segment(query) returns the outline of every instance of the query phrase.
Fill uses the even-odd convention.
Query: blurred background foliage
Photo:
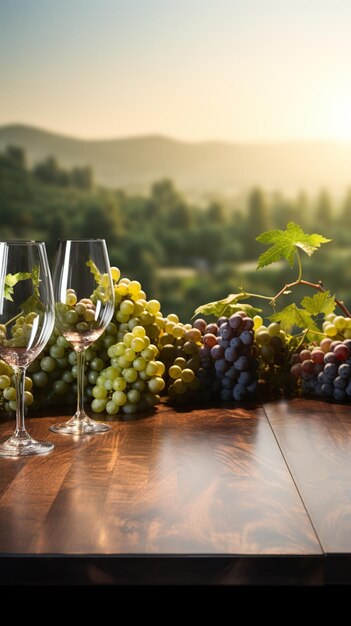
[[[256,272],[256,258],[265,248],[254,240],[260,232],[272,228],[285,228],[289,219],[297,222],[308,232],[318,232],[334,240],[313,257],[304,259],[305,278],[315,281],[322,279],[324,286],[351,306],[351,189],[345,191],[343,198],[336,200],[324,188],[312,197],[303,191],[291,198],[278,191],[268,193],[259,188],[250,189],[244,198],[225,202],[209,201],[198,205],[182,196],[170,179],[157,180],[146,195],[105,188],[95,183],[93,170],[89,167],[63,168],[55,157],[51,156],[28,167],[25,150],[18,146],[8,146],[0,156],[0,239],[31,238],[44,239],[52,262],[58,238],[106,238],[112,264],[118,266],[124,276],[140,280],[149,297],[159,298],[164,312],[177,312],[183,321],[188,321],[196,307],[203,303],[224,297],[242,287],[249,291],[272,295],[286,282],[294,279],[297,269],[290,270],[284,263]],[[284,304],[288,303],[293,296],[286,296]],[[302,288],[298,293],[298,299],[304,295]]]

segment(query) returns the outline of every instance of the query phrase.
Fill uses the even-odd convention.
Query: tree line
[[[270,228],[284,228],[289,220],[297,222],[308,232],[320,232],[333,239],[333,255],[326,262],[330,272],[336,269],[343,250],[342,271],[335,281],[341,281],[345,268],[345,255],[350,248],[351,208],[351,190],[347,191],[340,201],[336,202],[326,190],[321,190],[317,197],[312,198],[302,191],[293,199],[278,191],[269,194],[258,188],[251,189],[245,197],[226,202],[212,201],[200,207],[186,199],[176,188],[172,181],[166,179],[154,182],[147,195],[129,194],[122,190],[102,188],[94,180],[94,174],[89,166],[75,166],[70,169],[63,168],[52,155],[29,168],[25,152],[21,147],[9,146],[0,157],[0,235],[2,239],[19,238],[45,239],[52,259],[58,238],[102,237],[107,240],[112,263],[118,265],[124,274],[140,280],[150,295],[160,297],[166,310],[176,310],[185,320],[199,303],[225,296],[244,280],[247,287],[264,279],[266,286],[274,288],[275,274],[255,273],[251,266],[263,247],[254,240],[259,233]],[[184,275],[176,271],[180,267],[192,270]],[[319,257],[321,264],[326,250]],[[311,260],[311,271],[315,269]]]

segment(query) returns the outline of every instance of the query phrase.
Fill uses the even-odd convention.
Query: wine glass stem
[[[26,367],[15,367],[14,370],[15,385],[16,395],[16,427],[15,434],[18,438],[22,435],[26,434],[25,424],[24,407],[25,376],[26,371]]]
[[[77,351],[77,409],[76,416],[79,420],[80,416],[82,419],[85,415],[84,408],[84,388],[85,366],[85,349],[79,348]]]

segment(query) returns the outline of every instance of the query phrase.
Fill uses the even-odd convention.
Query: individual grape
[[[259,346],[261,346],[269,344],[271,340],[271,336],[269,332],[265,329],[261,330],[259,329],[256,333],[256,340]]]
[[[251,386],[249,385],[253,382],[251,373],[247,371],[241,371],[238,378],[237,379],[237,383],[242,385],[246,387]]]
[[[301,376],[302,370],[302,366],[301,363],[295,363],[291,366],[290,371],[291,374],[294,378],[299,379]]]
[[[311,360],[312,355],[310,350],[305,349],[300,352],[300,358],[301,362],[305,361],[306,360]]]
[[[160,377],[157,376],[152,378],[148,381],[148,387],[149,391],[155,394],[157,394],[164,389],[165,385],[165,381]]]
[[[329,338],[325,338],[321,341],[320,346],[321,350],[322,349],[324,353],[326,353],[330,351],[330,346],[332,342],[333,341]]]
[[[217,359],[225,357],[224,356],[224,348],[221,346],[217,344],[218,345],[214,345],[211,349],[211,356],[213,359]]]
[[[253,332],[250,330],[243,330],[245,331],[241,332],[240,337],[241,342],[245,345],[250,346],[253,344],[254,338]]]
[[[255,331],[259,329],[263,324],[263,319],[261,316],[257,315],[256,314],[253,318],[254,328]]]
[[[178,357],[176,357],[174,361],[174,364],[179,366],[181,369],[185,369],[183,368],[186,367],[187,362],[185,358],[180,356]]]
[[[267,330],[271,336],[279,336],[280,331],[281,329],[280,324],[272,322],[267,328]]]
[[[205,334],[207,325],[206,320],[198,318],[200,319],[195,320],[193,324],[194,328],[198,329],[201,333],[202,335]]]
[[[351,368],[349,364],[345,363],[344,363],[340,365],[338,369],[338,375],[342,378],[346,379],[347,381],[351,376]]]
[[[181,378],[185,383],[189,383],[193,381],[195,377],[194,371],[188,368],[184,368],[181,372]]]
[[[96,357],[90,363],[90,368],[95,371],[98,372],[99,372],[103,369],[104,365],[104,361],[100,358]]]
[[[217,343],[217,338],[214,334],[210,333],[207,332],[204,336],[203,339],[203,343],[205,347],[209,347],[210,348],[214,347]]]
[[[314,373],[314,363],[312,359],[304,359],[302,362],[301,367],[301,371],[302,375],[304,374],[309,375],[313,375]]]
[[[336,376],[336,377],[334,380],[334,388],[343,389],[345,389],[346,388],[348,383],[347,379],[343,378],[340,376]]]
[[[187,390],[187,386],[185,382],[180,379],[177,379],[173,384],[173,388],[176,394],[184,394]]]
[[[44,371],[38,371],[40,372],[36,372],[32,375],[33,377],[33,381],[34,385],[40,388],[44,387],[48,384],[49,380],[49,378],[46,372]]]
[[[314,348],[311,353],[311,359],[312,359],[314,363],[320,363],[318,364],[324,363],[324,356],[325,354],[323,350],[318,348]]]
[[[0,389],[5,389],[5,388],[10,386],[11,382],[10,377],[6,375],[1,375],[0,378]]]
[[[335,354],[332,352],[327,352],[324,357],[324,363],[327,364],[332,363],[336,363],[337,359]]]
[[[338,333],[337,329],[336,328],[333,324],[327,322],[323,324],[323,330],[327,337],[335,337]]]
[[[214,323],[209,323],[211,324],[208,324],[205,330],[205,334],[212,334],[215,336],[217,336],[218,328],[218,324]]]
[[[347,395],[345,391],[341,389],[337,388],[334,388],[333,395],[334,399],[339,402],[343,402],[347,399]]]
[[[244,400],[249,396],[247,388],[243,385],[238,383],[234,386],[233,391],[233,396],[234,400],[239,401]]]
[[[94,399],[92,402],[91,407],[94,412],[99,413],[103,412],[105,410],[107,402],[106,399]]]
[[[136,381],[138,377],[138,373],[134,368],[130,367],[123,369],[122,374],[122,375],[128,383],[132,383]]]
[[[16,398],[16,392],[14,388],[10,386],[8,387],[6,387],[3,391],[3,397],[8,401],[15,400]]]
[[[335,327],[338,333],[342,331],[346,328],[346,319],[342,316],[335,316],[333,320],[333,324]]]
[[[146,369],[147,361],[142,357],[136,357],[133,361],[133,368],[139,372],[144,370]]]
[[[123,391],[125,390],[127,386],[127,382],[125,378],[120,376],[118,377],[116,377],[112,382],[112,389],[116,391]]]
[[[53,389],[54,391],[57,395],[62,396],[63,396],[68,393],[69,389],[68,383],[63,380],[58,380],[54,382]]]
[[[50,372],[54,370],[55,368],[55,359],[50,356],[46,356],[41,359],[40,364],[41,369],[45,372]]]
[[[140,392],[136,389],[132,389],[128,391],[127,396],[127,401],[132,403],[137,404],[140,400],[141,396]]]
[[[348,359],[350,355],[350,352],[347,346],[343,344],[339,344],[341,345],[336,345],[334,349],[334,354],[337,360],[340,361],[344,361]]]
[[[97,385],[93,387],[92,391],[92,395],[97,399],[102,399],[106,398],[107,394],[107,391],[105,387],[103,386],[97,386]]]
[[[327,363],[324,368],[324,374],[327,378],[332,380],[336,377],[338,370],[337,365],[334,363]]]
[[[127,394],[123,391],[114,391],[112,395],[112,399],[114,403],[118,406],[123,406],[127,401]]]
[[[249,362],[247,357],[243,355],[236,360],[235,365],[236,369],[240,370],[238,371],[243,371],[247,369],[249,365]]]
[[[242,326],[243,322],[243,318],[238,313],[234,313],[229,319],[229,325],[231,329],[236,330],[237,330]]]
[[[119,409],[119,405],[116,404],[113,400],[109,400],[106,404],[105,409],[108,415],[114,415],[118,413]]]

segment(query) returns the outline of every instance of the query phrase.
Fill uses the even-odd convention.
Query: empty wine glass
[[[75,414],[70,420],[55,425],[49,429],[55,432],[70,434],[87,434],[107,431],[111,428],[103,423],[94,421],[84,411],[85,350],[101,335],[108,325],[114,312],[114,292],[110,269],[110,265],[105,241],[101,239],[64,240],[59,241],[53,277],[56,318],[57,327],[65,338],[71,343],[77,356],[77,409]]]
[[[16,426],[14,434],[0,445],[0,456],[7,457],[42,454],[50,452],[55,447],[51,443],[34,440],[25,429],[24,402],[26,368],[38,355],[43,349],[51,334],[54,326],[54,300],[50,272],[44,243],[32,241],[9,241],[0,243],[0,356],[14,371],[16,395]]]

